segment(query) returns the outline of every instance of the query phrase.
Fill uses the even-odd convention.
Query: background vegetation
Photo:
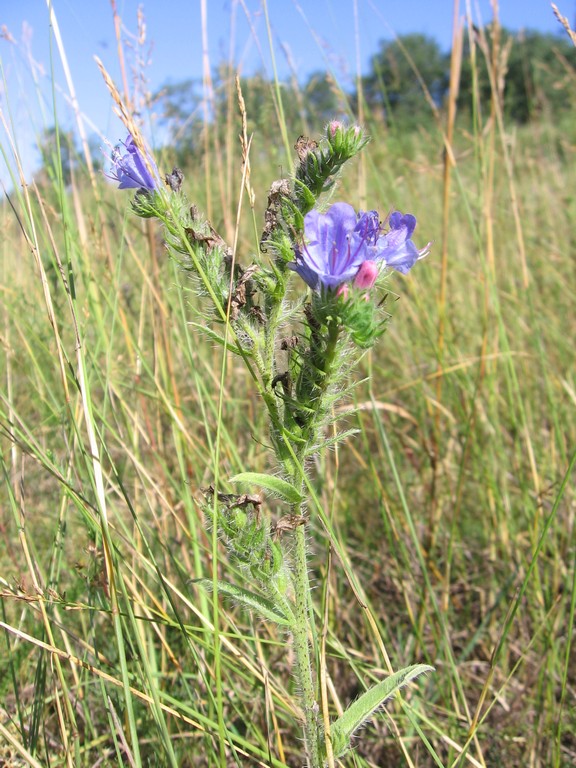
[[[230,243],[237,234],[239,259],[247,264],[259,241],[267,188],[291,169],[279,136],[315,135],[328,118],[345,115],[368,125],[373,142],[335,195],[359,207],[398,208],[418,216],[417,244],[434,239],[433,252],[410,278],[391,277],[389,290],[400,296],[389,332],[364,362],[367,380],[356,389],[355,439],[317,460],[315,487],[332,524],[327,532],[314,521],[310,530],[317,604],[324,630],[315,647],[322,660],[324,705],[334,712],[387,672],[422,660],[437,670],[376,717],[345,766],[571,766],[576,762],[575,653],[573,643],[576,567],[574,306],[576,226],[576,67],[570,41],[534,34],[515,37],[498,28],[470,28],[456,33],[450,57],[432,41],[415,36],[384,43],[354,93],[344,93],[332,77],[319,72],[303,85],[271,83],[258,74],[241,82],[252,138],[251,183],[258,197],[237,216],[241,184],[240,121],[232,72],[214,69],[215,98],[206,111],[197,83],[172,84],[151,99],[147,109],[164,115],[172,134],[159,165],[181,164],[188,193]],[[167,260],[157,230],[127,213],[128,199],[94,172],[91,150],[71,131],[48,127],[42,144],[43,170],[29,187],[18,174],[18,158],[9,142],[1,148],[14,177],[14,188],[1,207],[0,491],[0,600],[3,650],[0,657],[0,765],[299,766],[301,761],[290,654],[277,630],[198,590],[193,580],[230,565],[223,549],[216,564],[200,503],[218,468],[222,478],[244,470],[266,471],[262,409],[242,371],[199,330],[210,322],[177,266]],[[265,515],[279,516],[273,499],[265,500]],[[105,559],[114,564],[113,579],[106,578]]]

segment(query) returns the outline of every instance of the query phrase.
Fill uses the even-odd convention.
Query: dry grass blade
[[[561,14],[558,8],[555,4],[551,4],[551,6],[555,15],[558,20],[562,25],[568,34],[574,45],[576,46],[576,33],[570,26],[568,19]]]

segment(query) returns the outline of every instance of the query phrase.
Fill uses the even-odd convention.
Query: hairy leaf
[[[230,483],[245,483],[255,485],[268,490],[291,504],[298,504],[302,502],[303,498],[294,486],[282,479],[278,477],[261,473],[247,472],[243,472],[229,479]]]
[[[279,607],[269,600],[260,595],[228,583],[218,580],[218,591],[228,597],[232,598],[246,607],[254,611],[263,618],[284,626],[290,626],[292,622]],[[213,582],[209,579],[204,578],[202,579],[192,580],[208,591],[213,590]]]
[[[228,341],[221,335],[212,329],[205,325],[202,325],[191,321],[190,326],[195,328],[203,334],[207,336],[221,346],[225,346],[228,351],[241,356],[251,356],[251,349],[246,349],[242,350],[236,345],[229,340]]]
[[[342,757],[350,748],[350,741],[355,731],[359,728],[390,698],[400,689],[421,674],[430,671],[434,671],[433,667],[423,664],[418,664],[403,669],[393,674],[364,693],[348,707],[341,717],[337,719],[331,727],[331,735],[334,754],[336,758]]]

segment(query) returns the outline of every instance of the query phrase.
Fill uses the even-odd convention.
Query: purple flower
[[[374,247],[378,231],[377,216],[375,212],[357,215],[352,206],[346,203],[334,203],[325,215],[315,210],[308,213],[304,220],[304,244],[296,250],[296,260],[288,266],[297,272],[311,288],[316,289],[319,283],[326,288],[335,288],[342,283],[350,281],[356,274],[363,261],[370,257],[367,252]]]
[[[414,264],[429,253],[430,244],[421,250],[417,249],[411,238],[416,225],[416,218],[410,214],[403,214],[398,211],[394,211],[389,218],[390,231],[382,239],[386,241],[380,257],[387,265],[406,275]]]
[[[365,261],[381,262],[404,273],[408,272],[415,262],[426,254],[428,250],[419,251],[410,238],[416,225],[416,217],[393,212],[389,218],[390,231],[384,234],[377,212],[373,211],[356,213],[348,203],[334,203],[324,215],[314,210],[306,215],[304,221],[304,243],[295,250],[295,261],[287,265],[299,274],[313,290],[321,287],[333,289],[354,279]]]
[[[112,153],[112,170],[106,175],[119,183],[119,189],[144,189],[152,192],[159,189],[159,183],[160,175],[153,159],[147,152],[145,158],[136,145],[130,133],[125,142],[121,142],[125,150],[124,152],[117,146]]]

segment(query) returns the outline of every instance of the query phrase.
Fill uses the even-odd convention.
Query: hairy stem
[[[265,330],[264,371],[264,388],[268,390],[275,374],[275,358],[278,327],[282,316],[282,309],[283,305],[282,300],[277,299],[273,302],[267,301],[267,326]]]
[[[338,344],[341,329],[336,321],[331,320],[328,324],[326,333],[321,329],[312,328],[310,347],[309,369],[305,372],[304,383],[298,395],[298,399],[308,406],[304,420],[303,436],[305,443],[305,449],[299,451],[301,460],[305,459],[305,450],[313,443],[316,438],[319,423],[325,413],[324,398],[333,382],[336,367],[335,363],[338,351]]]
[[[293,643],[296,661],[296,671],[305,718],[305,740],[309,768],[321,768],[324,763],[323,735],[320,730],[319,709],[315,692],[315,683],[317,672],[314,668],[313,657],[310,646],[310,638],[315,636],[314,617],[310,607],[310,591],[306,539],[306,526],[302,525],[295,529],[295,550],[293,556],[293,578],[295,606],[293,629]],[[318,329],[313,329],[311,343],[311,365],[317,377],[306,389],[305,398],[314,409],[304,429],[305,441],[294,450],[294,466],[299,475],[293,478],[295,483],[303,486],[301,472],[306,453],[315,437],[324,407],[324,398],[329,389],[334,376],[340,330],[337,322],[331,321],[328,326],[326,339],[320,340]]]
[[[309,627],[310,621],[309,604],[310,586],[308,574],[308,570],[305,526],[298,526],[295,531],[296,545],[293,564],[294,565],[293,578],[295,594],[295,612],[292,630],[293,634],[293,644],[296,662],[296,673],[305,715],[305,739],[308,768],[321,768],[323,762],[320,749],[319,728],[319,709],[315,693],[315,682],[309,638]]]

